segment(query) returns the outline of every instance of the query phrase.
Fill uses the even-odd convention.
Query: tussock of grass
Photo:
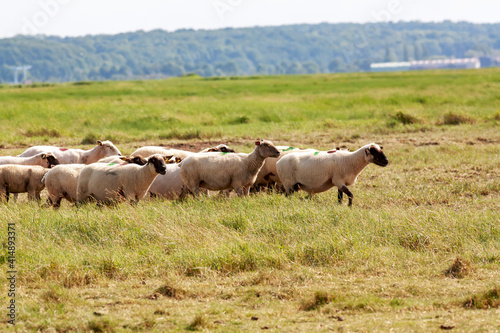
[[[176,299],[181,299],[185,297],[186,292],[175,285],[171,283],[162,286],[155,290],[153,297],[158,295],[158,294],[166,297]]]
[[[55,286],[51,286],[47,291],[42,292],[41,296],[40,296],[42,300],[48,303],[53,303],[60,304],[64,302],[65,300],[65,296],[63,290],[61,290],[61,288],[54,285]]]
[[[476,121],[476,119],[468,115],[452,112],[448,112],[443,116],[441,121],[438,122],[439,125],[453,125],[470,124],[474,124]]]
[[[95,333],[114,332],[116,331],[116,324],[112,323],[109,319],[101,319],[99,320],[93,320],[89,322],[88,326],[88,330]]]
[[[61,135],[59,131],[55,129],[48,129],[44,127],[35,130],[31,129],[30,129],[24,132],[24,135],[28,137],[51,137],[56,138],[61,137]]]
[[[299,309],[303,311],[309,311],[317,309],[322,306],[331,302],[332,297],[327,293],[323,291],[316,291],[313,296],[305,299],[302,299],[300,304]]]
[[[158,136],[159,139],[167,140],[172,139],[184,140],[201,139],[203,138],[202,132],[198,129],[192,130],[186,130],[182,131],[175,129],[174,129],[159,135]]]
[[[422,120],[415,116],[409,113],[401,111],[399,111],[391,117],[393,120],[397,122],[405,125],[414,124],[418,124],[422,122]]]
[[[430,238],[427,236],[421,233],[417,232],[413,232],[399,237],[399,244],[403,247],[412,251],[423,251],[429,248],[431,243]]]
[[[229,122],[229,124],[246,124],[250,123],[250,118],[248,116],[244,115],[242,116],[238,116],[234,118],[234,119]]]
[[[445,272],[445,276],[459,279],[463,278],[469,274],[471,269],[470,264],[466,261],[460,258],[456,258],[456,259],[451,266]]]
[[[202,314],[197,314],[194,319],[187,325],[186,329],[190,331],[194,331],[207,327],[207,323],[208,324],[205,318]]]
[[[80,81],[72,83],[72,85],[77,86],[86,86],[94,84],[96,82],[86,81]]]
[[[82,139],[80,143],[82,144],[86,144],[91,145],[89,144],[94,144],[98,141],[96,140],[101,140],[101,138],[97,137],[99,136],[93,133],[89,133]]]
[[[467,300],[462,303],[463,307],[473,309],[482,309],[484,310],[494,308],[500,308],[500,288],[497,287],[486,292],[482,294],[470,296]]]
[[[119,267],[118,267],[116,262],[112,259],[103,259],[100,263],[98,267],[99,271],[105,276],[110,279],[116,278],[120,276],[120,272]]]

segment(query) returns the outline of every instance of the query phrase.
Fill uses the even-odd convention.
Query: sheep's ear
[[[170,160],[173,156],[174,155],[163,155],[163,159],[166,161]]]
[[[383,146],[380,146],[381,151],[383,148]]]
[[[182,160],[182,158],[176,157],[175,158],[176,163],[180,163]]]
[[[255,145],[260,145],[261,144],[261,140],[259,138],[255,143]]]
[[[127,159],[128,158],[124,156],[120,156],[119,159],[123,161],[126,161]]]
[[[48,158],[47,157],[47,155],[46,154],[42,154],[41,158],[44,159]]]
[[[99,139],[97,142],[98,146],[102,146],[102,143]]]
[[[217,149],[215,148],[211,148],[206,152],[217,152]]]
[[[365,150],[366,156],[370,155],[370,151],[367,147]]]

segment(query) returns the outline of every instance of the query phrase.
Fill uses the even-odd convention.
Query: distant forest
[[[37,82],[144,79],[177,76],[193,73],[204,76],[265,75],[367,71],[371,62],[379,62],[490,56],[500,56],[500,24],[475,24],[464,22],[455,23],[446,21],[439,23],[405,22],[395,23],[294,25],[274,27],[262,27],[214,30],[181,30],[170,32],[159,30],[148,32],[141,31],[114,35],[103,35],[67,38],[47,36],[29,37],[20,36],[0,40],[0,83],[13,82],[13,73],[9,66],[31,65],[29,80]]]

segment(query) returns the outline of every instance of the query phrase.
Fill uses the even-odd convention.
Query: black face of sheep
[[[220,148],[220,152],[229,153],[234,153],[235,151],[227,146],[225,145]]]
[[[45,155],[45,157],[48,161],[49,165],[49,168],[51,168],[56,165],[58,165],[60,164],[56,157],[52,155]],[[43,159],[43,156],[42,157]]]
[[[152,163],[155,168],[155,171],[160,174],[165,175],[166,173],[166,167],[165,162],[163,159],[159,159],[155,156],[148,158],[148,164]]]
[[[147,164],[147,160],[143,158],[140,156],[134,156],[129,162],[129,163],[133,163],[142,166]]]
[[[386,156],[380,148],[380,150],[375,147],[371,147],[369,150],[369,155],[370,153],[373,157],[373,163],[379,166],[380,166],[384,167],[388,165],[389,162]]]

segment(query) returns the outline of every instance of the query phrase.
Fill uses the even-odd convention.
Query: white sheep
[[[44,183],[48,193],[48,197],[47,202],[54,207],[58,208],[62,199],[64,198],[71,202],[75,202],[77,197],[76,193],[77,189],[78,177],[81,171],[86,165],[84,164],[62,164],[51,169],[41,180]]]
[[[44,183],[48,193],[48,203],[56,208],[60,207],[60,203],[63,198],[71,202],[75,202],[77,199],[77,190],[78,178],[81,171],[86,165],[84,164],[66,164],[62,165],[59,165],[51,170],[43,177],[42,181]],[[96,163],[103,163],[108,165],[133,163],[139,165],[145,165],[148,161],[138,156],[132,158],[121,156],[122,157],[112,156],[100,160]]]
[[[266,159],[263,166],[259,172],[254,185],[259,191],[259,187],[263,186],[267,187],[269,184],[274,183],[280,184],[281,182],[278,176],[276,168],[276,164],[279,159],[288,154],[294,152],[301,152],[316,151],[312,149],[301,149],[296,147],[286,146],[275,146],[280,152],[280,156],[276,158],[272,157]]]
[[[50,168],[55,165],[59,165],[59,162],[53,154],[49,152],[43,152],[30,157],[8,156],[0,156],[0,165],[10,164],[23,165],[37,165],[41,166],[45,168]]]
[[[171,149],[163,147],[157,146],[145,146],[138,149],[131,154],[131,156],[141,156],[146,158],[154,154],[168,155],[172,155],[181,159],[183,159],[189,156],[196,154],[195,152],[186,151],[177,149]],[[213,152],[234,153],[234,150],[226,145],[222,144],[215,147],[207,148],[199,152],[202,153]]]
[[[166,164],[166,171],[165,175],[158,175],[153,182],[150,187],[148,191],[152,196],[159,197],[170,200],[178,199],[182,199],[185,194],[184,183],[181,176],[181,171],[180,167],[176,164]]]
[[[200,154],[189,156],[180,163],[181,173],[182,180],[192,194],[198,197],[200,188],[204,188],[209,190],[218,191],[229,189],[233,189],[240,195],[248,195],[250,187],[254,184],[256,178],[266,158],[271,157],[277,157],[281,154],[270,141],[263,140],[259,140],[255,142],[256,147],[252,153],[248,154],[236,153],[230,154],[220,153]]]
[[[89,150],[75,149],[62,148],[50,146],[35,146],[28,149],[19,156],[22,157],[27,157],[35,155],[42,152],[50,152],[58,159],[61,164],[88,164],[96,162],[104,157],[116,155],[121,155],[121,154],[117,147],[109,141],[97,141],[97,146]]]
[[[15,165],[9,164],[11,165],[0,165],[0,200],[4,201],[8,201],[10,193],[23,193],[28,192],[28,200],[40,200],[40,193],[44,188],[44,184],[40,181],[43,177],[50,169],[39,166]]]
[[[163,156],[158,154],[149,157],[147,165],[141,166],[134,164],[128,164],[108,165],[101,163],[96,163],[88,165],[82,169],[78,178],[77,193],[77,203],[79,204],[86,201],[91,198],[96,200],[101,203],[111,203],[125,199],[133,202],[137,202],[144,198],[151,184],[158,174],[165,174],[166,170],[166,164]]]
[[[353,195],[347,187],[355,183],[357,177],[360,173],[368,164],[373,163],[385,167],[388,163],[388,159],[377,144],[372,143],[362,147],[355,152],[351,152],[344,150],[334,150],[327,152],[318,152],[292,153],[285,156],[277,162],[277,172],[287,194],[299,189],[299,188],[307,192],[311,195],[328,190],[334,186],[338,187],[338,200],[340,204],[344,193],[349,197],[349,206],[352,206]]]
[[[128,157],[124,156],[120,156],[114,155],[116,156],[111,156],[103,158],[97,161],[97,163],[113,163],[118,164],[129,163],[133,163],[139,165],[143,165],[147,164],[147,160],[143,158],[140,156]]]

